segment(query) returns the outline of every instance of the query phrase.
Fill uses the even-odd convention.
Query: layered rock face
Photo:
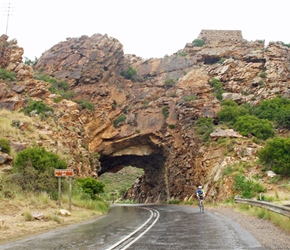
[[[218,184],[223,168],[234,161],[254,158],[258,147],[252,143],[240,143],[234,146],[234,157],[226,157],[224,153],[226,149],[219,145],[207,147],[199,140],[194,127],[196,120],[201,117],[211,117],[215,119],[221,106],[210,83],[211,78],[217,78],[223,85],[223,99],[232,99],[239,103],[249,102],[255,105],[264,99],[268,99],[278,95],[288,97],[289,75],[289,49],[278,42],[269,44],[265,49],[264,41],[245,41],[240,31],[221,31],[203,30],[198,38],[206,41],[202,47],[195,47],[192,43],[186,44],[185,48],[170,56],[147,60],[131,55],[124,55],[121,42],[106,35],[96,34],[90,37],[71,38],[54,46],[42,55],[34,69],[68,82],[75,93],[75,100],[85,100],[94,104],[95,110],[91,112],[81,112],[75,106],[60,117],[67,122],[83,129],[80,140],[88,146],[89,154],[97,153],[102,156],[89,171],[84,167],[78,170],[79,175],[91,174],[100,175],[106,172],[116,172],[125,166],[130,165],[145,169],[145,173],[128,192],[127,196],[139,202],[148,202],[165,201],[173,198],[184,199],[191,196],[198,185],[204,185],[207,193],[216,192],[224,197],[231,194],[231,180],[221,188]],[[120,73],[130,67],[136,70],[137,76],[133,79],[125,79]],[[220,132],[213,135],[213,141],[218,136],[229,134]],[[33,81],[25,81],[26,87]],[[167,80],[172,80],[170,85],[166,84]]]

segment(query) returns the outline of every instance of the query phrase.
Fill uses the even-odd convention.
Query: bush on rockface
[[[271,170],[278,174],[281,174],[285,176],[290,176],[290,154],[289,156],[290,148],[290,138],[278,138],[280,137],[267,141],[267,142],[266,146],[260,150],[259,149],[258,155],[260,162],[264,164],[265,165],[267,170]]]
[[[260,119],[257,117],[249,115],[244,115],[246,116],[241,116],[237,118],[237,120],[233,125],[236,131],[237,130],[241,135],[245,136],[252,135],[260,139],[266,140],[267,139],[274,136],[275,132],[272,123],[266,119]]]
[[[1,138],[0,141],[0,151],[4,153],[9,154],[11,149],[10,144],[8,140],[4,138]]]

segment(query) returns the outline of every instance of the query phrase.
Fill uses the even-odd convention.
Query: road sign
[[[73,174],[73,169],[55,169],[55,177],[71,177],[75,174]]]
[[[70,178],[74,175],[73,170],[74,169],[55,169],[54,174],[55,172],[55,177],[69,177],[70,181],[69,204],[69,209],[71,212],[71,205],[72,187],[72,178]],[[58,194],[59,210],[61,207],[61,178],[58,178]]]

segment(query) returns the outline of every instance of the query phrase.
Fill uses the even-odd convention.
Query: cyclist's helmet
[[[203,186],[198,186],[199,189],[203,188],[201,187]]]

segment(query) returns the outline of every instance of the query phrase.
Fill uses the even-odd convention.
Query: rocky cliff
[[[216,114],[222,107],[209,81],[214,78],[222,82],[223,100],[232,99],[240,104],[247,102],[255,105],[261,101],[278,95],[288,97],[289,93],[289,84],[290,56],[289,49],[280,42],[272,42],[266,47],[263,41],[247,41],[242,38],[241,31],[226,31],[202,30],[198,38],[206,43],[199,48],[192,43],[186,44],[184,48],[169,56],[145,60],[139,57],[124,54],[122,44],[116,39],[106,35],[96,34],[90,37],[70,38],[54,46],[42,54],[37,63],[32,68],[22,63],[23,50],[18,47],[16,40],[10,41],[3,35],[0,40],[0,66],[17,73],[17,82],[5,83],[1,79],[0,107],[16,111],[25,104],[28,97],[42,100],[54,108],[55,123],[62,129],[51,134],[49,143],[57,145],[72,156],[70,164],[79,176],[92,175],[97,176],[109,171],[116,172],[125,166],[131,165],[144,169],[145,173],[128,192],[127,196],[140,202],[148,202],[165,201],[174,198],[185,199],[191,196],[197,185],[204,184],[207,194],[215,193],[224,197],[231,194],[231,179],[227,180],[222,187],[219,183],[222,171],[227,165],[236,161],[248,161],[254,159],[259,146],[235,133],[216,132],[212,137],[214,141],[218,137],[236,137],[237,139],[230,149],[223,145],[214,143],[207,145],[201,142],[195,131],[195,121],[201,117],[212,117],[217,124]],[[70,83],[70,88],[75,94],[73,101],[63,100],[58,103],[53,102],[54,95],[49,92],[49,83],[34,78],[37,71]],[[94,105],[94,110],[81,109],[76,101],[85,100]],[[123,77],[127,69],[135,69],[134,77]],[[92,157],[97,153],[101,158]]]

